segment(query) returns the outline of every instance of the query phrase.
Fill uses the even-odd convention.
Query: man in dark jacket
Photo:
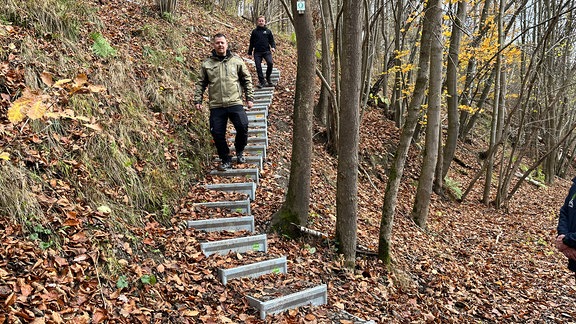
[[[228,43],[225,36],[220,33],[213,37],[213,48],[212,55],[202,63],[199,78],[196,84],[194,103],[198,110],[202,110],[203,92],[208,88],[210,114],[209,120],[211,133],[221,161],[219,169],[224,170],[231,168],[231,161],[230,152],[226,138],[227,122],[229,118],[236,130],[235,147],[238,163],[245,163],[243,151],[247,143],[248,135],[248,119],[243,106],[243,91],[246,97],[247,109],[253,108],[253,91],[251,75],[243,60],[238,56],[232,54],[228,48]]]
[[[264,85],[273,87],[270,77],[272,72],[273,66],[272,53],[275,52],[275,44],[273,35],[271,30],[266,27],[266,20],[264,16],[260,16],[257,20],[257,26],[251,33],[248,55],[252,55],[254,51],[254,60],[259,81],[258,88],[262,88]],[[262,58],[266,61],[267,66],[266,73],[266,79],[264,79],[262,68]]]
[[[568,269],[576,273],[576,194],[576,177],[572,179],[572,185],[562,207],[561,207],[557,229],[556,248],[568,258]]]

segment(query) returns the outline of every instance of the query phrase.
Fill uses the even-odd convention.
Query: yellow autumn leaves
[[[58,98],[64,97],[68,98],[75,94],[99,93],[107,90],[103,87],[89,84],[86,74],[79,74],[73,79],[62,79],[54,82],[51,74],[47,72],[43,72],[40,77],[44,84],[48,86],[51,91],[50,95],[37,91],[30,90],[29,88],[25,88],[21,97],[13,102],[7,113],[8,120],[14,124],[20,122],[27,118],[33,120],[40,119],[44,117],[51,118],[56,118],[68,115],[64,113],[58,112],[53,109],[56,104]]]

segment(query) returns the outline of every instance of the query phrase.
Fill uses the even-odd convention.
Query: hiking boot
[[[266,86],[269,87],[273,87],[275,86],[274,83],[273,84],[269,78],[268,77]]]
[[[231,161],[225,161],[219,164],[218,169],[220,171],[225,171],[232,168]]]
[[[260,83],[255,86],[259,89],[262,89],[263,88],[263,84]]]
[[[237,162],[238,164],[242,164],[246,163],[246,159],[243,155],[243,152],[241,152],[237,154]]]

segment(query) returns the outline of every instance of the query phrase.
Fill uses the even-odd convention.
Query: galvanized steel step
[[[251,155],[262,156],[263,159],[266,159],[266,146],[264,145],[247,145],[244,149],[244,153],[246,154],[247,153]],[[229,147],[230,151],[234,151],[235,149],[233,146]]]
[[[223,284],[226,285],[228,281],[237,278],[246,277],[250,277],[252,278],[271,273],[287,273],[287,267],[286,256],[281,256],[283,257],[278,258],[244,265],[233,268],[227,269],[218,269],[218,276]]]
[[[250,296],[246,296],[247,299],[250,306],[254,307],[259,310],[261,319],[265,319],[267,315],[276,314],[286,310],[310,304],[316,306],[326,304],[327,300],[327,288],[326,284],[325,284],[304,290],[268,301],[262,301]]]
[[[259,180],[259,169],[253,168],[241,168],[237,169],[229,169],[225,171],[216,170],[212,170],[209,174],[214,175],[226,177],[244,177],[248,179],[252,179],[258,186]],[[245,157],[248,158],[248,156]]]
[[[208,184],[204,187],[209,190],[216,190],[228,192],[235,192],[245,194],[251,199],[249,200],[254,200],[255,196],[256,184],[255,182],[245,182],[243,183],[230,183]]]
[[[253,116],[257,118],[267,118],[268,114],[267,111],[255,111],[249,110],[251,111],[247,111],[246,114],[248,116]]]
[[[228,239],[224,240],[200,243],[200,247],[205,256],[209,256],[215,253],[218,253],[222,255],[226,255],[230,252],[243,253],[249,251],[256,251],[267,252],[267,245],[266,234],[261,234],[263,235],[258,235],[238,238]]]
[[[254,217],[251,215],[247,216],[224,218],[217,218],[198,220],[188,220],[186,224],[188,228],[193,228],[199,230],[208,232],[223,231],[239,231],[243,230],[248,231],[253,233],[255,231],[254,224]]]
[[[248,198],[247,200],[233,201],[206,202],[202,203],[194,203],[193,206],[208,208],[224,208],[229,209],[234,212],[237,212],[249,215],[251,214],[250,207],[250,201]]]

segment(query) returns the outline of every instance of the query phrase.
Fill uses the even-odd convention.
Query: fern
[[[92,50],[94,54],[100,57],[105,58],[116,55],[116,51],[100,33],[92,33],[91,36],[94,42],[92,46]]]

